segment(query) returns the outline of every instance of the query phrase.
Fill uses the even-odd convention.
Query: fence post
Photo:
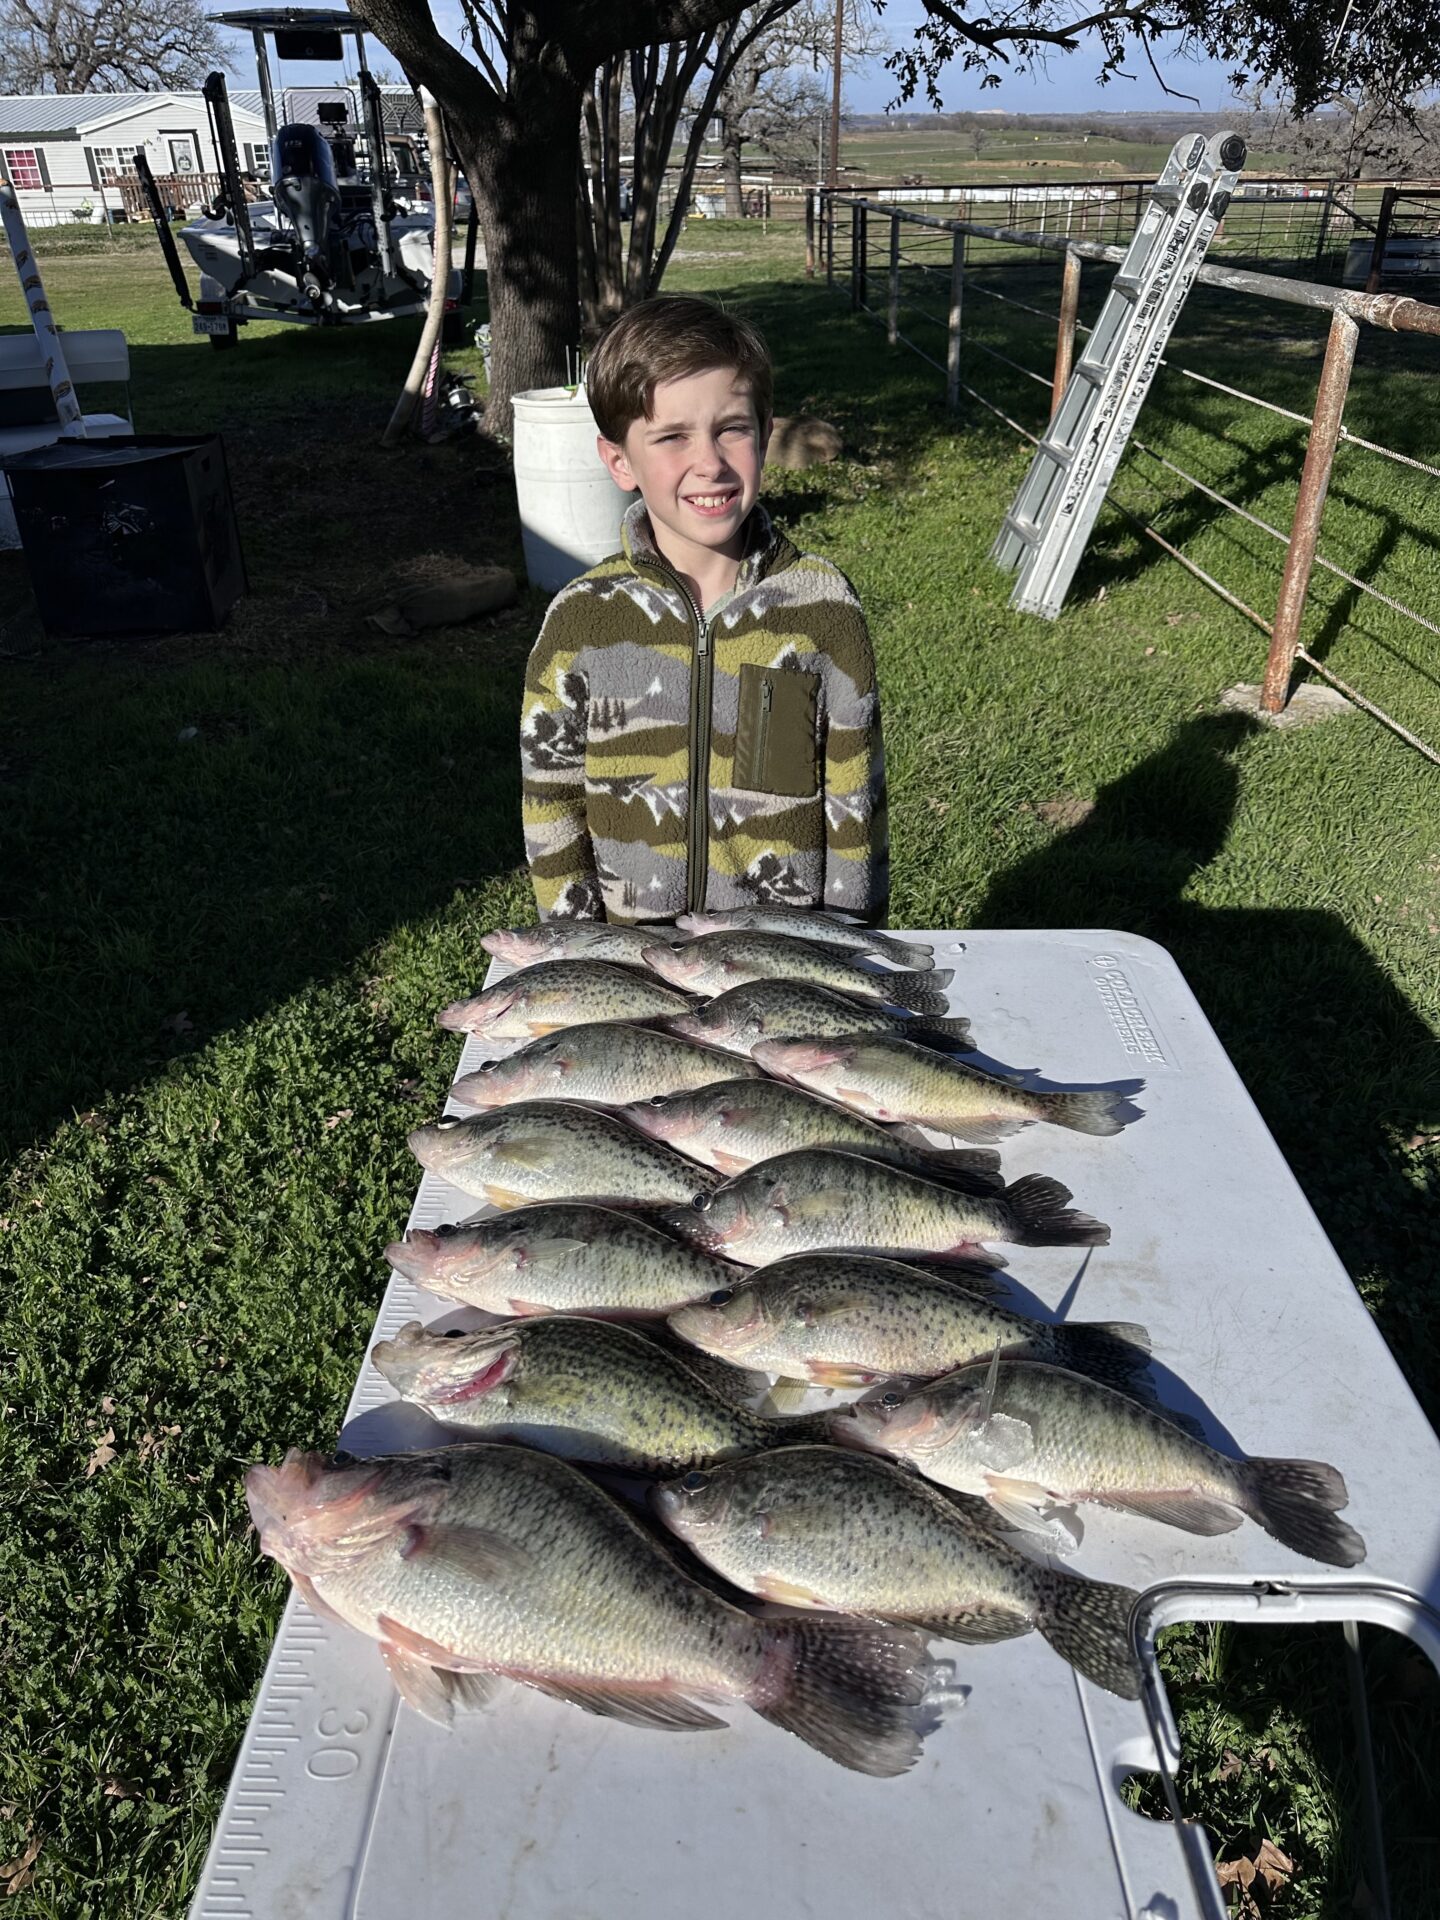
[[[1365,290],[1367,295],[1378,293],[1384,269],[1384,257],[1392,223],[1398,190],[1394,185],[1384,187]]]
[[[859,309],[862,303],[861,282],[861,251],[863,243],[863,233],[860,207],[858,201],[851,206],[851,241],[850,290],[852,311]]]
[[[965,234],[957,228],[952,235],[952,258],[950,288],[950,300],[947,331],[947,405],[952,412],[958,409],[960,392],[960,366]]]
[[[859,246],[858,253],[858,292],[857,305],[862,309],[867,308],[868,300],[868,205],[862,201],[859,206],[858,233]]]
[[[893,211],[890,217],[889,280],[888,289],[887,338],[891,346],[897,345],[898,335],[900,287],[900,214]]]
[[[823,226],[827,289],[833,291],[834,286],[835,242],[835,211],[833,197],[825,190],[822,197],[823,214]]]
[[[814,278],[815,264],[815,195],[813,190],[807,189],[805,197],[805,278],[810,279]]]
[[[1299,638],[1306,597],[1359,334],[1358,322],[1340,310],[1334,311],[1320,379],[1278,601],[1260,703],[1264,711],[1275,715],[1284,709]]]
[[[1068,246],[1063,259],[1061,300],[1056,346],[1050,419],[1054,420],[1060,406],[1072,368],[1081,284],[1081,256]]]

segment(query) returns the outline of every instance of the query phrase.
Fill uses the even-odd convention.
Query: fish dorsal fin
[[[998,1372],[1001,1354],[1000,1346],[998,1342],[992,1353],[984,1382],[979,1412],[982,1423],[988,1424],[994,1413],[994,1405],[998,1384]]]
[[[669,1731],[721,1729],[726,1723],[683,1696],[624,1691],[618,1685],[608,1686],[603,1682],[517,1674],[513,1676],[547,1696],[572,1704],[598,1716],[616,1719],[636,1726]]]

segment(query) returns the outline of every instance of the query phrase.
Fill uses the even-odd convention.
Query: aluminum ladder
[[[992,557],[1004,570],[1019,573],[1010,605],[1052,619],[1057,617],[1174,325],[1212,237],[1227,208],[1248,149],[1240,135],[1225,132],[1207,140],[1198,133],[1178,140],[1153,190],[1094,327],[992,549]]]

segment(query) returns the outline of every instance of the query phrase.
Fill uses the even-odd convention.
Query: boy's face
[[[652,417],[632,421],[622,444],[599,438],[599,453],[619,486],[627,490],[640,489],[662,554],[682,567],[701,550],[739,561],[742,556],[743,526],[756,500],[771,422],[758,420],[751,391],[730,368],[718,368],[658,384],[653,392]]]

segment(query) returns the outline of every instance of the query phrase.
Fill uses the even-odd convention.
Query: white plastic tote
[[[619,490],[604,467],[595,448],[597,428],[582,388],[552,387],[514,395],[514,464],[526,570],[531,585],[553,592],[620,547],[620,519],[635,495]]]

